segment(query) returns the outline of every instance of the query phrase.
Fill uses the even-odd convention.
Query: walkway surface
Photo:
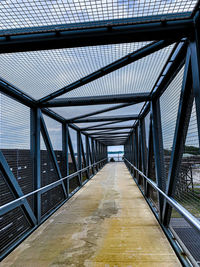
[[[16,249],[1,263],[1,267],[8,266],[36,267],[49,266],[53,267],[60,266],[65,266],[110,267],[157,266],[161,267],[164,266],[181,266],[175,254],[151,211],[129,173],[126,167],[123,163],[109,163],[90,181],[75,195],[52,216]]]

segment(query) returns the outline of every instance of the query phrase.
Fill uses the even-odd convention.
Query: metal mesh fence
[[[182,84],[184,71],[184,67],[183,67],[176,76],[163,94],[160,99],[161,119],[163,138],[164,158],[165,162],[166,176],[167,178],[168,173],[171,154],[173,143],[174,136],[177,117],[180,98]]]
[[[157,78],[165,64],[174,46],[175,45],[171,45],[139,60],[111,73],[96,80],[67,93],[57,98],[68,97],[87,97],[109,95],[116,95],[121,94],[150,92],[152,89]]]
[[[200,219],[200,163],[199,144],[197,124],[196,111],[195,103],[194,101],[188,130],[185,144],[184,151],[181,163],[175,195],[175,199],[191,213],[196,217]]]
[[[97,70],[142,47],[148,43],[146,42],[139,43],[131,43],[107,45],[62,49],[39,51],[23,52],[3,54],[0,54],[1,65],[0,68],[0,77],[1,77],[35,99],[41,98],[63,87],[68,85]]]

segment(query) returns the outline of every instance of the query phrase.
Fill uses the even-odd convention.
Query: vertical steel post
[[[89,166],[90,164],[90,148],[89,145],[90,147],[89,142],[89,137],[87,136],[85,137],[86,141],[86,166]],[[88,169],[89,176],[90,178],[90,169]]]
[[[79,171],[80,170],[82,169],[82,162],[81,147],[81,135],[80,131],[77,131],[77,152],[78,166],[77,166]],[[82,173],[83,172],[79,173],[79,178],[81,186],[82,184]]]
[[[63,165],[63,171],[65,171],[64,176],[68,176],[69,174],[69,169],[68,152],[68,124],[64,123],[62,125],[62,154],[64,167]],[[65,180],[64,183],[66,187],[67,195],[68,197],[69,195],[69,184],[68,180]]]
[[[151,105],[152,122],[153,138],[154,155],[155,159],[156,180],[158,186],[161,190],[165,192],[166,188],[166,175],[164,161],[164,153],[163,146],[162,129],[161,120],[160,107],[160,103],[159,99],[154,99],[156,100],[152,100]],[[159,206],[159,218],[162,223],[162,214],[163,210],[164,200],[161,194],[158,194]]]
[[[141,148],[142,164],[142,171],[146,176],[146,170],[147,158],[146,160],[147,153],[146,140],[145,123],[144,119],[143,119],[139,121],[140,132],[141,140]],[[146,192],[146,181],[143,177],[143,180],[144,192]]]
[[[198,130],[199,146],[200,148],[200,32],[199,28],[200,24],[199,21],[195,26],[195,33],[194,40],[193,40],[190,42],[191,58],[192,76],[193,80],[193,89],[195,100],[196,107],[197,123]]]
[[[150,114],[149,130],[148,144],[148,148],[147,165],[147,177],[151,178],[152,172],[153,153],[153,144],[152,127],[152,117]],[[146,181],[146,190],[145,194],[148,199],[149,196],[149,192],[150,194],[149,190],[150,188],[148,183]]]
[[[40,149],[40,122],[41,112],[39,108],[32,108],[31,111],[31,124],[30,129],[31,137],[30,135],[31,141],[31,153],[33,161],[33,168],[34,186],[34,190],[40,189],[41,185],[41,168]],[[35,213],[37,217],[37,223],[39,224],[41,221],[41,194],[39,191],[38,193],[34,195],[34,201]]]

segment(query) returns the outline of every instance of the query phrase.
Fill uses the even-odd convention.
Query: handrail
[[[200,221],[194,216],[189,212],[174,199],[175,198],[170,197],[159,188],[158,187],[155,182],[154,182],[149,178],[145,175],[130,162],[125,158],[123,159],[130,165],[144,178],[145,178],[147,182],[165,198],[167,202],[179,212],[187,221],[191,226],[195,227],[196,230],[200,232]]]
[[[55,187],[60,184],[61,184],[63,180],[69,180],[76,176],[81,172],[83,172],[92,167],[102,162],[103,161],[107,160],[107,158],[105,158],[101,160],[86,167],[82,169],[67,176],[60,179],[59,180],[49,184],[24,195],[12,201],[1,206],[0,207],[0,216],[4,214],[4,213],[8,211],[8,207],[14,205],[15,207],[19,205],[16,204],[20,204],[17,202],[22,202],[22,205],[24,200],[24,199],[38,192],[43,193],[49,190],[50,188]]]

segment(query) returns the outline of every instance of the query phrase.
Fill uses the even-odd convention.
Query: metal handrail
[[[43,193],[49,190],[53,187],[57,187],[56,186],[61,184],[63,180],[69,180],[76,176],[81,172],[83,172],[92,167],[108,159],[106,158],[103,159],[86,167],[74,173],[60,179],[59,180],[42,187],[24,195],[12,201],[1,206],[0,207],[0,216],[4,214],[4,213],[8,211],[8,207],[14,205],[15,207],[18,206],[19,202],[23,202],[21,203],[23,204],[24,199],[36,193]]]
[[[144,174],[138,169],[130,162],[125,158],[123,159],[132,167],[144,178],[145,178],[148,183],[164,197],[169,204],[173,207],[186,219],[188,223],[192,226],[198,231],[200,232],[200,221],[194,216],[189,212],[174,199],[175,198],[170,197],[159,188],[158,187],[155,182],[154,182]]]

